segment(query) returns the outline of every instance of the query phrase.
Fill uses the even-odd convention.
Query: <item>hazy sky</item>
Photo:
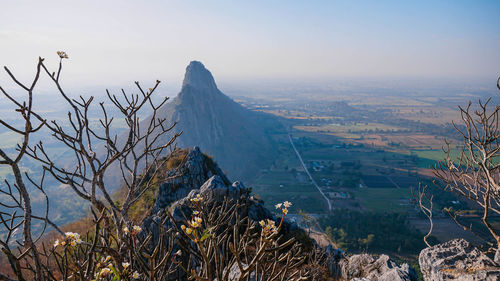
[[[0,0],[0,65],[7,65],[23,78],[31,76],[38,56],[46,57],[49,64],[57,64],[56,50],[65,50],[70,56],[64,71],[64,82],[69,85],[116,85],[137,80],[160,79],[179,84],[186,66],[190,60],[200,60],[213,72],[216,78],[223,79],[339,77],[477,77],[493,79],[500,74],[500,1],[355,1],[214,1],[161,1],[145,0],[124,1],[91,0],[77,1],[14,1]],[[7,80],[4,71],[0,75],[0,86]]]

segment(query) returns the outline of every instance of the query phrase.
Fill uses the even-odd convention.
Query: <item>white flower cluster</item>
[[[131,232],[128,227],[124,227],[123,230],[126,234],[130,234],[130,235],[134,236],[141,232],[142,228],[140,226],[134,225],[132,228]]]
[[[275,221],[268,219],[266,221],[262,220],[258,223],[261,225],[262,229],[262,234],[265,236],[279,232],[275,224]]]
[[[186,234],[190,235],[193,231],[194,229],[202,227],[201,226],[202,222],[202,218],[197,216],[196,216],[190,221],[188,221],[188,226],[182,225],[181,224],[181,228]]]
[[[292,204],[292,203],[288,201],[284,201],[286,202],[280,203],[275,205],[276,209],[280,209],[282,212],[282,213],[286,215],[288,213],[288,209]]]
[[[63,246],[63,247],[69,245],[74,247],[75,246],[82,243],[83,242],[81,239],[79,234],[78,233],[70,232],[66,232],[62,240],[58,239],[54,242],[54,247]]]

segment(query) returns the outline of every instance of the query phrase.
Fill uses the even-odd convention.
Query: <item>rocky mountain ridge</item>
[[[198,146],[206,153],[216,158],[222,169],[232,176],[239,178],[249,178],[261,169],[272,162],[272,143],[262,123],[258,121],[262,116],[243,107],[224,94],[218,89],[214,78],[209,70],[199,61],[193,61],[187,66],[181,90],[175,98],[159,109],[157,118],[164,119],[166,124],[172,124],[177,123],[172,133],[163,137],[166,142],[174,132],[182,132],[181,136],[177,138],[176,143],[177,147],[189,147]]]
[[[166,210],[170,211],[175,221],[182,222],[192,211],[189,207],[189,201],[199,195],[213,202],[221,202],[228,198],[234,200],[245,200],[247,204],[241,215],[255,221],[267,219],[278,221],[279,219],[263,206],[263,201],[255,199],[251,194],[251,190],[238,181],[232,183],[212,159],[201,152],[199,148],[190,149],[178,167],[167,172],[167,181],[161,183],[151,216],[144,220],[142,228],[155,232],[153,221],[158,221],[161,213]],[[500,266],[462,239],[458,239],[424,249],[421,253],[419,259],[420,266],[425,280],[500,280]],[[386,281],[407,281],[418,280],[415,271],[406,264],[399,265],[387,255],[375,256],[367,254],[349,255],[330,245],[322,250],[328,258],[327,265],[331,280]],[[284,233],[299,236],[307,233],[293,223],[285,222]],[[314,240],[310,239],[310,243],[315,244]]]

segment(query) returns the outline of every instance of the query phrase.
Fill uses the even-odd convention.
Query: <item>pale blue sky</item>
[[[454,77],[495,79],[500,73],[500,1],[290,1],[161,1],[157,0],[139,1],[78,0],[74,1],[1,1],[0,18],[0,65],[7,65],[22,77],[29,77],[38,56],[46,57],[49,63],[57,63],[56,50],[65,50],[71,58],[66,64],[64,80],[68,85],[116,85],[137,80],[160,79],[180,83],[186,65],[193,59],[202,61],[219,80],[264,78],[359,77],[441,77],[445,78]],[[0,85],[6,81],[5,73],[0,73]]]

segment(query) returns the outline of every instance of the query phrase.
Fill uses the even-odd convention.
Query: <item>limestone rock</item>
[[[156,118],[165,119],[165,124],[176,124],[170,134],[162,135],[158,142],[168,142],[174,133],[183,132],[176,140],[177,147],[190,147],[197,145],[206,153],[215,157],[222,168],[232,177],[243,179],[253,177],[256,172],[272,163],[273,147],[272,141],[266,132],[266,126],[278,127],[282,126],[275,117],[249,110],[233,100],[219,90],[210,71],[199,61],[193,61],[187,66],[182,87],[178,95],[159,109]],[[150,119],[145,119],[145,126]]]
[[[347,280],[382,281],[411,281],[416,280],[416,276],[412,269],[406,263],[400,266],[386,255],[382,255],[377,258],[367,254],[361,254],[359,255],[355,255],[340,261],[340,265],[342,278]]]
[[[192,189],[197,189],[213,176],[217,175],[220,180],[226,184],[231,183],[216,163],[203,154],[198,147],[195,147],[189,151],[184,162],[177,168],[169,171],[165,177],[170,179],[159,186],[159,192],[155,202],[154,211],[155,213],[163,209],[172,203],[187,196]]]
[[[250,190],[245,187],[242,183],[236,182],[229,186],[219,175],[215,175],[210,178],[198,189],[191,190],[187,196],[177,201],[172,203],[171,207],[173,216],[176,221],[180,221],[185,220],[184,216],[189,217],[192,211],[188,208],[190,199],[195,198],[199,193],[206,201],[213,203],[220,203],[224,201],[226,197],[231,200],[235,201],[239,199],[244,200],[246,203],[242,209],[242,216],[247,216],[254,221],[258,221],[266,219],[272,219],[277,220],[273,216],[270,211],[266,209],[261,201],[257,200],[250,196]],[[293,229],[290,224],[286,223],[283,228],[287,230]]]
[[[430,281],[445,280],[458,280],[465,281],[488,280],[486,281],[500,280],[500,266],[493,261],[476,248],[463,239],[455,239],[445,243],[439,244],[422,250],[419,256],[419,264],[425,279]]]

